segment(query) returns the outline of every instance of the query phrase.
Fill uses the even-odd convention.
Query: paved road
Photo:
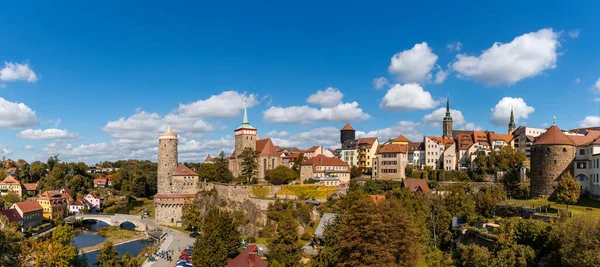
[[[180,254],[180,250],[182,250],[189,245],[193,245],[194,239],[189,237],[189,235],[185,233],[170,229],[171,228],[162,227],[163,231],[167,232],[166,238],[164,240],[160,245],[158,251],[169,250],[169,249],[174,251],[171,263],[163,259],[157,258],[157,261],[151,262],[146,261],[141,267],[148,267],[153,266],[157,267],[170,266],[174,266],[179,258]]]

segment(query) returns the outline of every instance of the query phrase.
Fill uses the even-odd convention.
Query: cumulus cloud
[[[327,108],[331,108],[336,106],[342,103],[343,95],[337,88],[330,87],[323,91],[319,90],[314,94],[310,95],[307,100],[308,103],[318,105]]]
[[[578,84],[582,81],[581,80],[578,76],[578,78],[575,78],[573,82],[573,83]]]
[[[258,95],[252,94],[240,93],[236,91],[225,91],[217,95],[213,95],[207,99],[203,100],[199,100],[188,104],[180,104],[176,111],[180,115],[183,117],[200,118],[232,118],[240,115],[246,103],[247,107],[252,107],[260,103],[257,99]]]
[[[598,90],[596,91],[600,92],[600,78],[598,78],[593,87],[593,89]]]
[[[450,52],[459,51],[460,51],[462,47],[462,43],[459,41],[452,43],[446,45],[446,46]]]
[[[504,97],[498,102],[494,108],[491,108],[492,115],[491,115],[490,120],[494,125],[501,126],[506,125],[510,122],[510,117],[511,107],[514,111],[514,115],[516,124],[521,119],[527,119],[529,115],[535,111],[535,108],[527,105],[523,98]]]
[[[13,151],[12,150],[8,148],[3,145],[0,144],[0,155],[2,156],[6,156],[10,155]]]
[[[332,108],[321,108],[319,109],[307,106],[275,107],[271,107],[264,112],[264,119],[266,122],[277,123],[299,123],[303,124],[312,123],[319,121],[334,122],[357,121],[369,119],[370,115],[363,112],[363,109],[359,108],[357,102],[340,104]]]
[[[435,84],[439,84],[443,83],[446,79],[450,72],[450,70],[443,71],[445,70],[440,69],[436,74],[434,81]]]
[[[321,105],[321,108],[315,108],[307,105],[301,106],[292,106],[288,107],[272,106],[263,113],[263,118],[266,122],[277,123],[298,123],[302,124],[313,123],[318,121],[335,122],[357,121],[369,119],[370,115],[366,113],[359,107],[357,102],[345,103],[342,102],[343,94],[334,88],[329,88],[324,91],[319,91],[308,98],[307,102],[314,104]]]
[[[437,55],[433,53],[426,42],[423,42],[419,44],[415,44],[413,48],[409,50],[405,50],[394,55],[391,59],[391,63],[388,69],[389,72],[397,77],[398,81],[405,83],[417,83],[432,79],[431,78],[431,71],[434,67],[437,61],[438,57]]]
[[[63,129],[50,128],[45,130],[37,129],[27,129],[20,132],[17,136],[24,139],[42,139],[40,140],[49,139],[63,139],[74,138],[78,136],[78,133],[72,133],[67,130]]]
[[[268,138],[269,137],[284,137],[289,136],[289,133],[286,131],[278,131],[274,130],[267,133]]]
[[[509,43],[504,43],[496,42],[488,49],[478,56],[473,56],[465,54],[460,54],[456,56],[456,61],[452,64],[452,68],[458,73],[458,77],[475,80],[487,85],[495,85],[504,84],[511,85],[523,79],[535,76],[541,74],[544,70],[556,68],[557,53],[557,49],[560,45],[558,41],[559,33],[554,32],[551,28],[546,28],[535,32],[527,33],[517,37]]]
[[[309,131],[292,134],[285,138],[281,137],[277,137],[271,138],[274,144],[278,146],[285,147],[297,147],[302,149],[306,149],[314,145],[321,145],[326,148],[337,146],[339,142],[339,129],[334,127],[323,127],[321,128],[317,128]]]
[[[380,108],[385,110],[400,111],[405,111],[421,109],[421,110],[434,108],[440,103],[434,100],[429,92],[424,90],[421,86],[415,83],[402,85],[398,83],[388,90],[380,104]]]
[[[385,86],[389,84],[389,82],[387,78],[383,77],[377,77],[379,78],[375,78],[372,83],[373,83],[373,86],[377,89],[381,89]]]
[[[32,126],[37,124],[38,122],[35,112],[30,108],[23,103],[10,102],[0,97],[0,128],[22,128]]]
[[[33,150],[34,148],[34,146],[30,145],[25,145],[24,148],[26,150]]]
[[[574,39],[578,38],[580,33],[580,29],[572,29],[574,30],[569,30],[567,33],[570,37]]]
[[[591,127],[600,126],[600,116],[587,116],[586,118],[579,123],[580,127]]]
[[[474,124],[475,123],[467,123],[458,130],[467,130],[478,131],[482,131],[483,129],[483,128],[479,126]]]
[[[368,132],[358,131],[356,132],[357,138],[368,137],[377,137],[379,140],[379,142],[384,142],[390,139],[395,138],[400,135],[403,135],[410,140],[416,142],[422,140],[423,135],[418,131],[418,127],[422,124],[416,122],[408,121],[401,121],[395,125],[390,127],[379,129],[373,130]]]
[[[437,109],[431,113],[424,116],[423,118],[423,122],[428,125],[432,127],[441,127],[443,119],[446,113],[446,107],[442,107]],[[453,120],[453,126],[458,127],[465,125],[465,120],[462,112],[458,110],[450,109],[450,113]]]
[[[31,83],[35,83],[38,79],[36,74],[30,67],[29,63],[23,63],[5,62],[4,68],[0,69],[0,81],[8,82],[17,81],[26,81]]]

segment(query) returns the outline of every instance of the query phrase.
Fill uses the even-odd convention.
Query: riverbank
[[[104,241],[102,243],[87,247],[81,248],[80,249],[79,248],[80,254],[85,254],[96,251],[102,249]],[[141,240],[145,240],[149,238],[148,236],[144,234],[144,235],[128,240],[122,241],[121,242],[113,243],[113,246],[117,246],[137,241]]]
[[[148,239],[150,237],[144,232],[140,232],[132,230],[121,229],[120,227],[110,226],[106,226],[98,229],[97,234],[105,239],[98,243],[93,245],[80,248],[81,253],[87,253],[95,251],[101,248],[104,242],[108,241],[112,243],[116,246],[120,244],[128,243],[140,240]]]

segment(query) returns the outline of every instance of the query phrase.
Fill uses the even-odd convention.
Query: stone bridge
[[[143,220],[140,215],[116,214],[110,215],[106,214],[79,214],[81,215],[76,215],[69,217],[78,220],[93,220],[100,221],[112,226],[120,226],[122,223],[129,222],[135,225],[135,231],[147,231],[153,229],[154,225],[147,220]]]

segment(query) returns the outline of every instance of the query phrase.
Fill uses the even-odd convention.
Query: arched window
[[[266,174],[267,166],[267,159],[263,159],[263,168],[264,174]]]
[[[274,169],[275,169],[275,159],[272,159],[272,164],[271,168]]]

